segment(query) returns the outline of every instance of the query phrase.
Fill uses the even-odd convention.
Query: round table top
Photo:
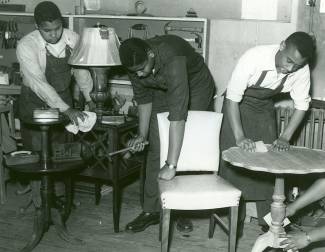
[[[16,172],[35,174],[39,174],[43,175],[57,173],[67,172],[71,172],[76,171],[80,169],[83,169],[85,166],[83,161],[69,161],[67,162],[49,162],[47,165],[47,169],[44,169],[44,165],[42,162],[25,164],[14,165],[8,166],[8,168]]]
[[[278,174],[299,174],[320,173],[325,172],[325,151],[294,146],[290,146],[289,151],[282,151],[284,152],[270,150],[267,152],[248,152],[243,150],[238,147],[232,147],[227,150],[223,151],[222,156],[224,160],[229,162],[233,165],[255,171],[259,171]]]

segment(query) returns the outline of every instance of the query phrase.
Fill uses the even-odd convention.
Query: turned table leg
[[[283,221],[285,217],[285,211],[286,207],[284,203],[285,199],[284,190],[284,176],[277,176],[275,180],[275,184],[274,191],[272,198],[273,198],[273,202],[271,205],[271,211],[272,223],[268,232],[260,236],[256,241],[253,247],[252,252],[259,252],[264,251],[267,247],[280,248],[280,242],[282,239],[278,235],[285,233],[283,225]]]

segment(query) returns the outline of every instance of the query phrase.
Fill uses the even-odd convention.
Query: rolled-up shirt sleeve
[[[145,104],[152,103],[152,99],[153,93],[152,95],[153,90],[145,87],[142,84],[140,80],[139,81],[135,75],[136,74],[129,74],[129,78],[131,82],[133,89],[134,94],[134,98],[138,105],[139,104]]]
[[[189,90],[188,75],[186,65],[186,57],[182,56],[177,56],[172,58],[166,66],[164,71],[166,76],[167,86],[167,100],[169,111],[169,115],[168,119],[171,121],[178,121],[187,119],[189,100]]]
[[[93,87],[93,81],[91,77],[90,73],[87,69],[83,68],[74,68],[74,66],[72,66],[72,74],[73,74],[77,84],[84,97],[86,101],[90,101],[91,100],[90,93],[92,91]],[[68,45],[69,46],[73,49],[74,49],[78,42],[80,38],[78,34],[74,32],[69,30],[65,30],[65,39]]]
[[[255,72],[255,68],[254,64],[251,64],[252,60],[252,58],[254,59],[253,51],[252,50],[248,50],[240,57],[233,71],[230,79],[228,83],[227,90],[226,98],[227,98],[235,102],[239,102],[241,101],[245,91],[247,89],[249,80],[254,72]]]
[[[47,82],[45,75],[41,68],[37,52],[34,50],[38,50],[37,45],[33,46],[33,43],[19,43],[16,52],[20,67],[23,78],[24,84],[28,87],[43,101],[51,108],[58,108],[62,112],[68,109],[69,107],[60,97],[57,93],[55,89]]]
[[[90,92],[92,91],[93,87],[93,82],[90,73],[87,69],[78,68],[74,68],[73,67],[72,72],[75,78],[76,82],[86,101],[91,101]]]
[[[309,67],[307,64],[306,66],[298,71],[294,76],[294,78],[292,88],[290,92],[290,95],[294,103],[294,107],[299,110],[307,111],[309,107],[309,104],[311,100],[311,98],[309,94],[310,90],[310,72]]]

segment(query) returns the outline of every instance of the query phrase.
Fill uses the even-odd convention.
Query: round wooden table
[[[325,167],[324,163],[325,159],[325,151],[301,147],[291,146],[289,151],[280,152],[271,150],[267,152],[248,152],[243,150],[238,147],[232,147],[222,152],[222,158],[235,166],[258,172],[266,172],[275,174],[275,184],[273,197],[273,202],[271,205],[271,209],[272,223],[268,232],[258,237],[251,252],[257,252],[264,251],[267,247],[280,248],[280,242],[284,239],[279,237],[279,235],[285,233],[283,225],[283,221],[285,217],[285,211],[286,207],[284,203],[285,199],[284,188],[284,174],[300,174],[321,173],[325,173]]]
[[[72,191],[70,176],[72,173],[78,171],[83,168],[83,161],[59,162],[52,162],[49,153],[49,143],[48,134],[51,126],[54,126],[62,123],[62,120],[58,119],[49,119],[47,120],[31,120],[28,124],[39,126],[41,131],[41,142],[42,146],[40,162],[36,163],[23,164],[7,166],[8,168],[16,172],[20,173],[37,175],[41,177],[40,193],[41,199],[40,207],[35,204],[36,207],[32,237],[28,244],[22,249],[22,252],[27,252],[32,251],[34,247],[38,244],[44,234],[52,223],[54,224],[59,236],[66,241],[79,243],[81,241],[70,235],[65,226],[65,222],[70,212],[72,203]],[[64,177],[69,177],[69,183],[66,183],[65,201],[63,205],[58,203],[55,196],[54,189],[53,176],[64,174]]]

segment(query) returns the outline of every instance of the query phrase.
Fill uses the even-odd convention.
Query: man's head
[[[120,45],[119,52],[122,65],[128,69],[128,71],[135,73],[140,77],[147,77],[151,73],[154,66],[154,58],[155,56],[149,45],[143,40],[138,38],[131,38],[126,40]]]
[[[53,44],[57,43],[60,39],[62,35],[63,29],[63,21],[61,13],[58,7],[52,2],[48,1],[44,1],[44,2],[39,3],[36,7],[34,11],[34,17],[36,25],[36,27],[45,41],[51,44]]]
[[[276,67],[278,72],[285,74],[291,73],[296,71],[303,67],[310,62],[313,58],[315,51],[315,44],[313,38],[305,32],[295,32],[289,36],[286,40],[281,42],[280,48],[275,57],[275,61]]]

